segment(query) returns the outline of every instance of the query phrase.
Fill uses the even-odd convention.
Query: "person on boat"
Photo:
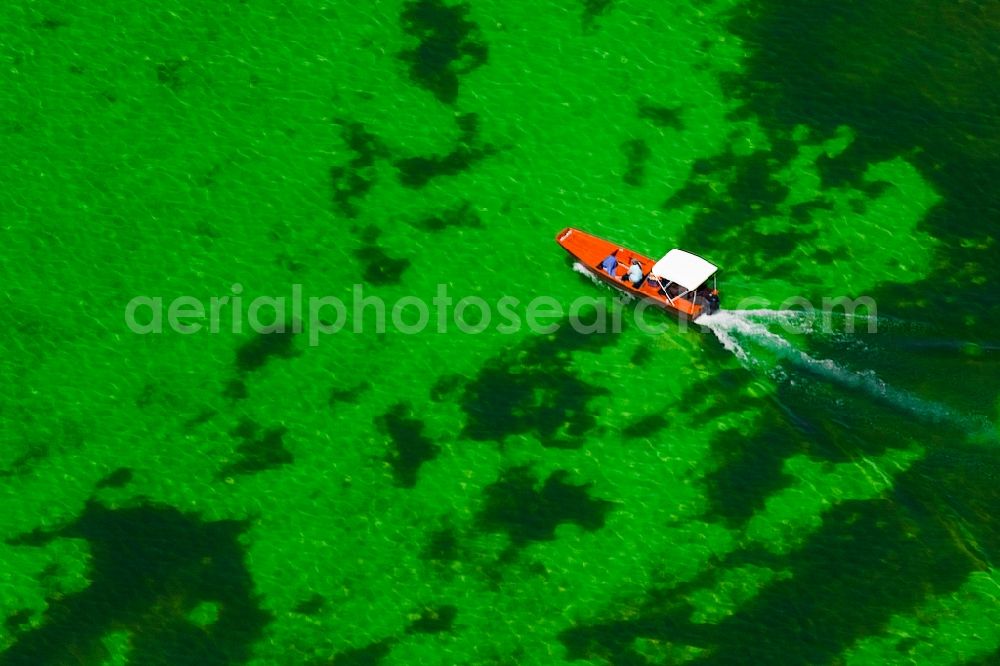
[[[599,267],[613,277],[615,276],[615,269],[617,268],[618,262],[616,256],[619,250],[615,250],[612,254],[607,257],[600,263]]]
[[[623,281],[627,280],[631,282],[633,287],[636,288],[640,287],[643,282],[645,276],[640,262],[636,259],[632,259],[631,264],[626,274],[619,278]]]
[[[718,310],[720,302],[717,291],[715,291],[707,282],[697,289],[696,293],[696,297],[700,298],[706,305],[706,309],[710,312]]]
[[[708,295],[706,299],[708,303],[708,309],[711,314],[719,310],[720,304],[720,298],[716,290],[712,290]]]

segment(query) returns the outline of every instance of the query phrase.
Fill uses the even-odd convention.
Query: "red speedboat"
[[[586,233],[574,228],[565,228],[556,235],[556,241],[561,246],[594,276],[615,288],[637,297],[651,301],[660,308],[694,319],[703,314],[711,314],[719,309],[719,298],[715,278],[717,267],[699,256],[677,249],[672,249],[658,261],[622,246]]]

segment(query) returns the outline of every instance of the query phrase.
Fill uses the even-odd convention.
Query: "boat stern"
[[[707,314],[711,315],[719,311],[721,302],[719,294],[717,290],[713,290],[706,299],[706,303],[704,311]]]

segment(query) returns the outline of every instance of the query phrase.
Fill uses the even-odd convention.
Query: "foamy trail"
[[[697,323],[711,329],[726,349],[732,352],[747,365],[760,365],[756,358],[751,356],[749,345],[755,342],[782,354],[797,351],[787,340],[772,332],[765,326],[741,311],[721,310],[711,315],[703,315],[697,319]]]
[[[854,330],[867,330],[872,333],[882,329],[895,329],[926,330],[929,325],[888,315],[862,314],[835,309],[828,311],[761,309],[727,311],[752,321],[781,324],[791,332],[811,332],[815,330],[822,330],[827,333],[834,334],[839,330],[850,332]],[[843,325],[834,322],[844,322]]]
[[[758,345],[771,351],[781,359],[822,378],[844,387],[865,392],[870,396],[903,411],[930,422],[951,424],[979,434],[992,430],[992,425],[985,419],[964,416],[939,403],[923,399],[906,391],[890,386],[871,371],[854,371],[828,359],[818,359],[798,349],[787,340],[769,330],[759,319],[774,321],[785,316],[780,310],[761,313],[722,310],[714,314],[700,317],[696,322],[712,331],[726,349],[732,351],[745,365],[758,367],[762,364],[751,353],[751,345]]]
[[[792,322],[800,323],[813,321],[817,318],[815,314],[811,314],[800,310],[788,310],[760,309],[758,310],[731,310],[719,311],[732,314],[750,321],[779,322],[783,323]]]
[[[598,278],[585,266],[579,262],[574,262],[572,267],[574,271],[583,275],[589,278],[594,284],[599,285],[603,285],[602,281]]]

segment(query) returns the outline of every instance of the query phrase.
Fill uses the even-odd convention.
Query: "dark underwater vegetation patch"
[[[693,608],[683,600],[678,600],[665,609],[658,609],[655,613],[645,612],[635,619],[621,619],[589,624],[579,624],[560,633],[558,638],[566,648],[567,661],[588,660],[625,666],[647,666],[651,662],[632,648],[636,638],[651,636],[675,643],[701,646],[705,645],[704,628],[700,625],[691,625],[688,620]],[[636,615],[634,609],[628,608],[623,614]],[[636,606],[641,607],[643,602],[637,601]]]
[[[717,434],[712,441],[712,469],[705,477],[711,518],[722,520],[732,527],[744,524],[755,512],[763,509],[768,498],[788,485],[792,480],[784,471],[785,460],[796,455],[804,455],[815,461],[846,464],[857,456],[876,457],[915,441],[931,447],[948,447],[963,436],[960,428],[943,424],[928,430],[925,422],[891,405],[887,407],[842,387],[810,383],[808,392],[782,382],[770,405],[762,412],[752,432],[728,431]],[[752,376],[741,369],[719,374],[715,381],[728,394],[736,395]],[[694,405],[700,419],[709,419],[732,408],[732,402],[721,401],[706,409],[699,408],[697,387],[682,398],[682,404]]]
[[[33,24],[33,27],[54,31],[68,25],[66,21],[49,17]]]
[[[762,663],[775,656],[775,646],[755,639],[764,626],[770,635],[782,636],[781,657],[784,663],[828,663],[858,639],[881,630],[893,614],[910,612],[922,603],[928,594],[943,594],[957,589],[964,581],[970,569],[968,558],[950,542],[949,534],[939,523],[923,520],[886,500],[849,501],[833,508],[824,518],[823,527],[799,550],[787,558],[793,572],[792,578],[774,583],[738,611],[718,625],[715,653],[709,663],[729,663],[740,658]]]
[[[634,350],[630,358],[630,362],[638,366],[643,366],[652,358],[653,354],[649,345],[640,344]]]
[[[802,436],[781,420],[776,419],[749,438],[741,433],[717,437],[713,444],[713,454],[718,457],[717,467],[705,477],[711,515],[721,516],[730,526],[740,525],[750,519],[755,512],[763,509],[768,498],[773,494],[788,486],[793,480],[783,470],[785,460],[803,448]]]
[[[685,389],[679,403],[685,406],[702,421],[710,421],[716,417],[730,413],[735,409],[739,409],[741,400],[740,392],[746,389],[754,378],[753,374],[745,368],[718,368],[711,380],[699,382]],[[720,362],[726,359],[729,352],[713,343],[707,353]]]
[[[186,64],[186,60],[180,59],[171,59],[156,65],[156,74],[158,82],[176,91],[183,87],[183,82],[181,73]]]
[[[400,284],[403,278],[403,274],[412,263],[407,259],[390,256],[375,240],[371,240],[354,252],[363,265],[362,272],[360,278],[363,282],[377,286],[384,286]]]
[[[462,389],[465,379],[462,375],[449,373],[440,376],[431,387],[430,392],[430,398],[435,402],[441,402],[454,399]]]
[[[51,600],[42,625],[19,634],[16,642],[2,654],[2,663],[14,665],[101,663],[108,658],[101,639],[110,631],[125,630],[130,633],[130,663],[156,665],[196,663],[208,666],[244,663],[251,657],[253,647],[272,617],[259,607],[239,539],[247,525],[234,521],[205,522],[170,507],[148,505],[112,510],[91,501],[76,522],[51,533],[37,533],[8,543],[41,544],[56,538],[78,538],[87,540],[91,555],[87,589]],[[194,625],[186,616],[201,602],[216,602],[219,606],[218,620],[206,626]]]
[[[825,517],[822,526],[801,549],[784,556],[765,555],[765,566],[789,568],[793,576],[774,582],[718,624],[698,624],[690,622],[691,607],[681,596],[692,589],[688,586],[654,595],[638,604],[634,619],[608,621],[575,627],[560,634],[572,660],[599,657],[621,664],[647,663],[631,646],[637,636],[708,649],[705,655],[688,663],[699,664],[768,663],[799,664],[831,663],[839,654],[863,637],[881,632],[893,614],[913,612],[930,595],[944,594],[958,589],[973,566],[965,553],[954,545],[946,528],[882,499],[867,501],[848,501],[833,507]],[[763,638],[781,636],[780,642]]]
[[[729,151],[713,157],[696,159],[692,167],[692,178],[664,204],[668,208],[691,203],[703,203],[706,195],[719,200],[712,203],[727,203],[738,217],[733,225],[738,227],[759,217],[776,213],[778,207],[788,196],[789,188],[773,179],[773,168],[795,156],[796,148],[792,141],[778,141],[773,151],[768,153],[758,152],[747,155],[737,155]],[[722,193],[708,184],[726,186]]]
[[[291,273],[301,273],[306,267],[307,265],[295,259],[290,255],[282,251],[275,256],[275,264]]]
[[[460,116],[457,121],[460,129],[459,140],[455,148],[445,155],[419,156],[400,159],[393,163],[397,169],[399,181],[405,187],[417,189],[425,187],[432,179],[443,176],[451,176],[467,171],[479,161],[496,153],[496,148],[487,144],[481,144],[478,137],[478,114],[470,113]]]
[[[692,222],[685,229],[678,245],[703,248],[703,252],[723,256],[737,248],[761,258],[756,263],[760,276],[786,275],[797,267],[788,259],[789,254],[801,244],[814,238],[818,232],[795,228],[779,234],[765,234],[754,229],[757,218],[779,215],[779,207],[790,194],[789,188],[773,178],[776,165],[787,162],[796,152],[794,143],[787,140],[775,140],[775,149],[770,153],[758,152],[743,156],[728,152],[714,157],[695,160],[689,180],[664,203],[665,209],[678,208],[694,204],[698,206],[692,215]]]
[[[948,438],[962,439],[958,428],[927,437],[923,423],[913,423],[908,414],[886,414],[882,409],[858,410],[853,402],[840,413],[830,413],[831,400],[783,387],[777,397],[777,408],[766,412],[756,432],[720,435],[712,448],[721,463],[705,480],[710,499],[709,520],[721,517],[734,527],[744,524],[772,495],[793,480],[782,471],[786,458],[797,454],[844,464],[858,455],[879,455],[892,447],[919,440],[929,445],[931,453],[895,478],[892,499],[844,502],[824,514],[821,530],[811,535],[800,550],[779,556],[758,546],[737,550],[712,563],[712,567],[691,582],[660,589],[655,587],[632,607],[609,610],[609,620],[566,630],[560,637],[572,659],[600,659],[619,664],[648,663],[633,647],[638,636],[708,650],[692,663],[829,663],[860,638],[880,633],[893,615],[914,613],[930,596],[948,594],[959,588],[971,571],[989,569],[989,556],[1000,548],[1000,525],[989,508],[1000,503],[1000,467],[991,452],[980,447],[948,445]],[[792,571],[792,579],[775,581],[720,624],[692,624],[688,594],[714,582],[715,572],[748,564]],[[740,369],[719,376],[728,393],[737,393],[753,376]],[[697,386],[687,391],[681,402],[692,405],[700,419],[720,406],[704,406]],[[960,539],[965,525],[974,531],[974,538]],[[762,638],[776,635],[784,637],[780,643]]]
[[[325,600],[323,596],[318,594],[313,594],[310,598],[301,602],[294,607],[293,611],[300,614],[311,615],[318,613],[325,606]]]
[[[951,446],[935,446],[929,449],[927,455],[896,478],[893,494],[893,500],[910,508],[927,520],[935,520],[951,534],[952,544],[960,543],[969,561],[969,567],[984,570],[992,568],[991,560],[1000,552],[1000,519],[996,510],[1000,505],[1000,459],[989,447],[955,443]]]
[[[0,478],[4,478],[11,477],[26,473],[32,469],[34,465],[44,459],[49,455],[49,448],[37,442],[31,442],[29,443],[22,443],[21,450],[10,463],[6,465],[4,469],[0,469]]]
[[[650,435],[668,426],[669,422],[666,418],[659,414],[651,414],[640,418],[626,425],[621,433],[627,438],[636,438]]]
[[[433,634],[449,632],[458,613],[458,607],[451,605],[443,605],[435,608],[424,609],[420,614],[419,618],[410,623],[406,630],[407,633],[426,633]]]
[[[446,527],[431,533],[430,538],[423,550],[421,554],[421,558],[429,561],[446,562],[454,562],[460,560],[460,553],[458,537],[453,527]]]
[[[923,293],[937,292],[933,308],[946,309],[955,320],[970,318],[985,329],[1000,326],[1000,292],[992,287],[1000,280],[1000,246],[981,247],[983,241],[992,231],[989,212],[1000,210],[1000,128],[994,120],[1000,116],[1000,71],[995,66],[1000,35],[1000,17],[994,3],[955,3],[948,0],[921,0],[909,3],[830,3],[819,0],[752,0],[750,10],[733,17],[729,26],[750,48],[745,74],[727,78],[726,93],[746,101],[743,113],[756,115],[770,136],[786,134],[799,123],[813,127],[822,138],[834,136],[837,126],[850,125],[856,138],[843,154],[818,162],[825,186],[848,185],[864,189],[862,176],[869,165],[904,155],[944,198],[923,220],[922,227],[941,241],[931,275],[917,283],[885,285],[870,296],[908,311],[903,316],[926,317]],[[1000,386],[1000,375],[981,390],[995,395]]]
[[[502,442],[508,435],[530,433],[539,438],[544,446],[555,448],[579,448],[582,444],[582,436],[597,424],[588,407],[591,398],[609,393],[607,389],[589,384],[567,369],[567,356],[575,351],[597,352],[605,346],[617,343],[617,334],[582,334],[574,331],[567,319],[560,322],[557,332],[544,337],[534,337],[517,348],[505,352],[485,362],[477,376],[467,384],[458,402],[468,418],[462,435],[474,440]],[[581,313],[581,317],[586,321],[587,313]]]
[[[568,473],[562,470],[552,473],[538,489],[539,481],[527,466],[510,468],[494,483],[487,487],[484,492],[486,499],[484,507],[477,520],[482,528],[491,531],[502,531],[508,534],[514,547],[519,548],[531,541],[547,541],[555,539],[555,528],[564,523],[573,523],[586,530],[593,531],[604,526],[605,516],[614,504],[605,500],[592,498],[588,492],[589,484],[575,485],[564,481]]]
[[[284,444],[283,439],[288,429],[281,426],[267,429],[261,433],[258,424],[244,418],[231,434],[241,440],[236,449],[239,459],[225,466],[219,471],[219,475],[253,473],[273,469],[294,462],[294,457]]]
[[[342,403],[355,404],[359,403],[360,395],[370,390],[371,384],[365,380],[349,388],[334,387],[330,392],[329,403],[332,407]]]
[[[417,47],[400,53],[399,57],[409,65],[409,77],[415,84],[429,91],[442,103],[455,104],[459,88],[459,77],[472,71],[486,63],[488,58],[488,46],[482,39],[478,26],[468,18],[469,8],[468,3],[446,4],[440,0],[418,0],[407,3],[400,17],[405,32],[419,40]]]
[[[626,159],[626,169],[623,175],[623,180],[626,184],[634,187],[638,187],[642,186],[645,180],[645,166],[648,159],[652,156],[652,152],[646,142],[640,139],[635,139],[624,142],[620,147]]]
[[[996,666],[996,664],[1000,664],[1000,647],[996,650],[980,658],[976,658],[966,661],[963,666]]]
[[[32,610],[22,610],[14,613],[6,618],[4,622],[4,626],[10,633],[17,633],[21,627],[29,623],[33,614]]]
[[[135,405],[140,408],[146,407],[153,403],[157,397],[157,386],[151,382],[146,382],[135,400]]]
[[[413,226],[424,231],[439,232],[451,228],[482,228],[482,219],[468,200],[455,207],[444,210],[437,214],[412,222]]]
[[[594,26],[595,20],[609,9],[615,0],[582,0],[583,8],[582,21],[583,27],[585,32],[591,30]]]
[[[374,166],[377,159],[388,157],[389,152],[379,137],[372,133],[360,122],[339,119],[333,122],[341,128],[343,139],[347,147],[354,155],[346,164],[331,167],[330,175],[333,192],[334,207],[341,215],[352,218],[358,216],[357,200],[362,198],[369,192],[376,182]]]
[[[647,98],[642,98],[637,103],[637,115],[640,119],[647,120],[657,127],[666,128],[671,128],[681,132],[684,129],[680,113],[680,107],[669,107],[655,104]]]
[[[283,331],[276,331],[265,333],[256,333],[255,336],[238,348],[236,352],[236,370],[241,373],[247,373],[260,368],[276,357],[286,359],[296,357],[302,353],[294,348],[295,334],[292,325],[286,324]]]
[[[407,259],[393,257],[386,253],[380,246],[367,246],[359,249],[357,255],[364,264],[362,279],[366,282],[378,286],[399,284],[402,280],[402,273],[409,267],[411,262]]]
[[[432,440],[423,434],[424,422],[410,416],[410,407],[403,403],[398,403],[376,421],[378,429],[390,438],[391,448],[385,459],[392,468],[395,485],[409,489],[416,485],[419,471],[422,464],[437,457],[440,449]]]
[[[134,475],[132,470],[128,468],[123,467],[117,469],[99,481],[96,486],[98,488],[120,488],[126,486],[132,479]]]
[[[229,380],[226,385],[223,391],[223,397],[232,400],[242,400],[248,398],[248,393],[245,380],[240,377]]]
[[[766,499],[789,484],[793,480],[784,473],[783,468],[786,459],[798,453],[813,453],[810,438],[814,433],[789,422],[787,413],[769,405],[763,412],[753,431],[733,430],[720,432],[712,438],[710,471],[705,475],[705,489],[709,501],[708,516],[714,520],[722,520],[732,527],[742,524],[765,505]],[[718,370],[710,382],[700,382],[685,390],[678,402],[693,413],[698,421],[707,423],[738,408],[744,391],[755,376],[743,368]],[[722,362],[728,353],[713,344],[707,352]]]
[[[810,201],[796,204],[789,207],[789,212],[791,216],[796,222],[805,224],[811,221],[812,212],[816,210],[832,210],[833,206],[827,202],[819,201]],[[818,256],[819,252],[826,252],[824,249],[813,254],[814,259]]]
[[[192,429],[209,421],[213,418],[218,415],[218,411],[211,408],[205,408],[184,422],[185,428]],[[245,396],[245,385],[243,385],[244,398]]]

